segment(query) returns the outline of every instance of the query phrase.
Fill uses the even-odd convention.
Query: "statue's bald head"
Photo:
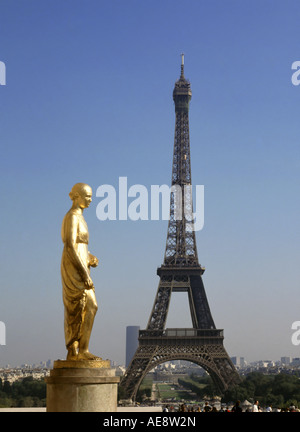
[[[91,193],[92,191],[91,187],[88,185],[84,183],[76,183],[72,188],[71,193],[70,191],[69,195],[72,201],[78,197],[79,196],[81,196],[87,192],[87,191]]]

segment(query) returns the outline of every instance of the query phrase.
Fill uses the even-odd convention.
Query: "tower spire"
[[[184,53],[181,53],[181,74],[180,78],[183,78],[184,80]]]

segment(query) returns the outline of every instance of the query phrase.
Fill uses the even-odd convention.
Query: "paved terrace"
[[[116,412],[162,412],[162,407],[118,407]],[[46,408],[44,407],[40,407],[42,408],[0,408],[0,413],[5,412],[46,412]]]

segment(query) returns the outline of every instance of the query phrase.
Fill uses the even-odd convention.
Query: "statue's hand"
[[[89,266],[93,267],[97,267],[99,263],[99,262],[98,258],[94,256],[91,254],[89,254]]]

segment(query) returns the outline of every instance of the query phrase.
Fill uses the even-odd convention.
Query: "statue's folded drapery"
[[[85,313],[85,308],[87,301],[87,297],[92,297],[95,302],[94,289],[86,289],[81,270],[84,267],[89,274],[89,261],[88,242],[89,238],[88,229],[83,216],[75,212],[71,209],[65,216],[62,226],[62,239],[64,243],[64,247],[61,264],[61,271],[63,290],[63,301],[65,309],[64,314],[64,323],[66,347],[71,346],[75,341],[79,341],[81,336],[81,330]],[[68,237],[73,239],[73,245],[74,249],[70,248],[68,244]],[[78,266],[78,260],[80,260],[80,266]]]

